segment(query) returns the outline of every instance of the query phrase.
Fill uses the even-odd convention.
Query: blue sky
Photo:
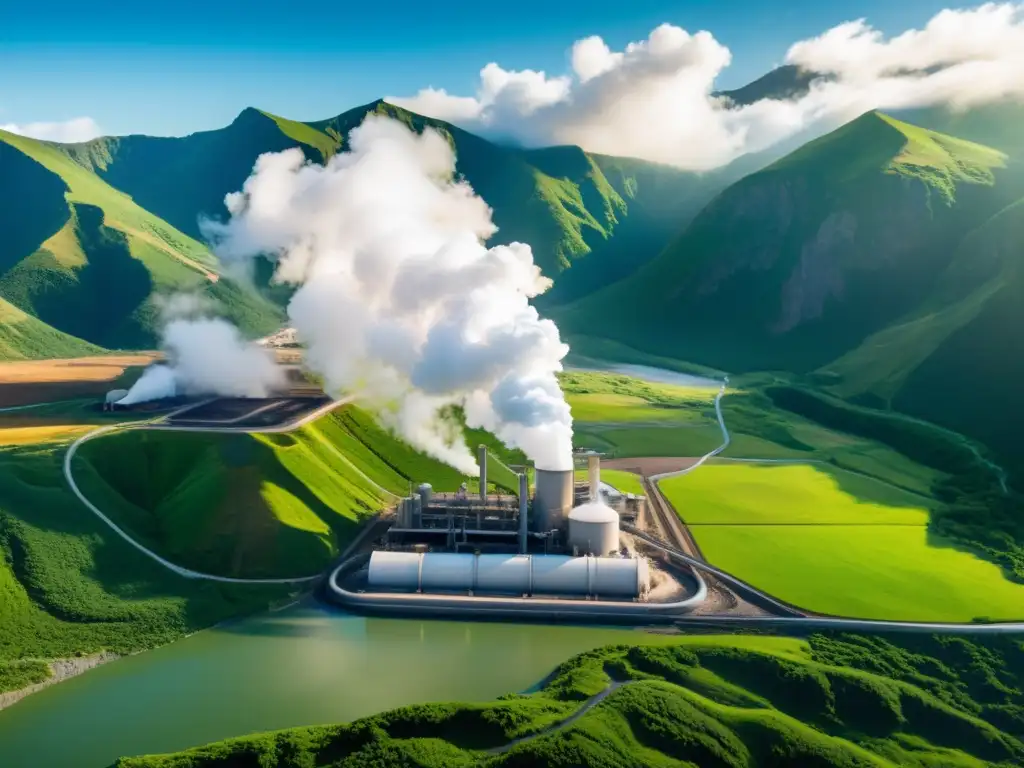
[[[781,60],[789,44],[847,20],[863,17],[887,34],[922,25],[938,10],[952,3],[932,0],[859,0],[852,2],[733,0],[516,0],[510,3],[390,0],[376,3],[303,3],[290,10],[284,2],[102,2],[14,2],[3,10],[0,32],[0,122],[61,121],[83,115],[94,118],[107,133],[183,134],[226,124],[245,106],[254,106],[300,120],[320,119],[385,95],[410,95],[428,85],[467,95],[475,91],[479,68],[493,60],[507,69],[533,68],[560,74],[567,69],[567,50],[577,38],[600,34],[614,50],[645,36],[664,21],[695,31],[708,28],[733,53],[733,62],[720,79],[719,87],[733,88],[759,76]]]

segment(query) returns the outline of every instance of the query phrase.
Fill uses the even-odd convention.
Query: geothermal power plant
[[[683,612],[699,601],[698,587],[681,574],[652,561],[632,547],[629,538],[620,531],[620,520],[634,521],[644,512],[644,497],[620,494],[600,482],[600,456],[591,454],[576,459],[587,464],[587,482],[575,483],[575,470],[534,469],[532,494],[527,470],[519,472],[517,495],[488,493],[486,448],[480,447],[480,493],[437,493],[426,483],[396,504],[392,518],[381,523],[382,532],[367,548],[345,561],[333,572],[328,585],[329,596],[344,606],[391,614],[489,615],[501,617],[574,618],[646,623]]]

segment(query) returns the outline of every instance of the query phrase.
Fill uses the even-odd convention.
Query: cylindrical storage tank
[[[600,502],[591,502],[577,507],[570,512],[569,521],[568,546],[581,554],[589,554],[603,556],[619,550],[619,516],[614,510]]]
[[[619,558],[597,557],[592,559],[591,593],[599,598],[603,596],[636,597],[644,594],[649,591],[650,583],[649,567],[646,558]]]
[[[475,556],[471,554],[443,553],[424,553],[420,578],[420,588],[425,591],[444,591],[449,590],[466,591],[472,589],[474,581]]]
[[[521,595],[531,593],[531,557],[527,555],[481,554],[476,557],[476,574],[474,590],[482,592]]]
[[[535,473],[534,520],[534,529],[541,532],[564,528],[574,500],[574,478],[572,470],[546,470],[538,468]]]
[[[532,557],[532,594],[589,595],[589,558],[558,555],[545,555]]]
[[[375,551],[371,553],[368,571],[368,585],[375,588],[394,589],[402,589],[416,592],[419,588],[419,578],[422,554],[418,553],[402,552]]]
[[[423,483],[418,486],[417,492],[421,499],[424,508],[430,503],[432,496],[432,486],[428,483]]]

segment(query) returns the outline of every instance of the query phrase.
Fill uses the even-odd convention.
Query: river
[[[346,614],[311,603],[213,628],[158,649],[112,662],[36,693],[0,713],[0,766],[11,768],[104,768],[120,756],[171,751],[256,731],[346,721],[407,704],[430,701],[481,701],[534,687],[560,662],[575,654],[605,644],[646,638],[655,643],[660,637],[633,630],[588,627],[371,618]]]

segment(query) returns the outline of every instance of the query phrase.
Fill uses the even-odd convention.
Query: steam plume
[[[481,243],[496,231],[489,208],[464,181],[453,180],[455,157],[445,137],[430,128],[419,136],[396,121],[372,115],[350,133],[349,152],[334,156],[325,167],[307,163],[299,149],[261,156],[242,190],[225,199],[232,218],[227,223],[205,222],[204,232],[223,261],[230,263],[267,253],[277,261],[275,280],[300,284],[287,310],[299,340],[307,345],[307,365],[323,377],[329,393],[351,392],[374,401],[388,424],[415,446],[469,474],[477,471],[476,461],[445,412],[449,406],[463,406],[468,425],[489,429],[508,444],[519,447],[544,468],[571,469],[571,416],[555,376],[567,351],[553,322],[542,319],[528,301],[551,286],[534,263],[529,246],[518,243],[488,249]]]
[[[203,304],[193,296],[181,295],[170,299],[162,305],[167,322],[162,331],[162,346],[169,363],[150,366],[119,404],[126,405],[182,394],[213,394],[241,397],[265,397],[285,383],[284,375],[275,362],[272,352],[244,339],[233,325],[221,319],[194,315],[203,310]]]

